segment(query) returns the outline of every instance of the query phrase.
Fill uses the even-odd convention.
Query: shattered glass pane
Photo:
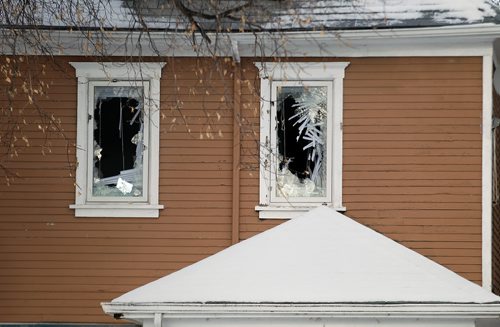
[[[328,88],[324,86],[305,87],[301,86],[284,86],[278,88],[277,97],[277,142],[278,152],[276,190],[276,196],[283,197],[325,197],[327,191],[326,170],[327,108],[327,100]]]
[[[140,197],[143,193],[143,167],[144,101],[143,87],[123,86],[94,86],[94,120],[93,183],[92,192],[93,196]]]

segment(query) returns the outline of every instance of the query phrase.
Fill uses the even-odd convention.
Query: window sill
[[[274,205],[266,206],[256,206],[255,210],[259,212],[259,219],[289,219],[294,218],[316,207],[322,205],[320,204],[316,205],[304,206],[278,206]],[[346,211],[346,207],[335,207],[327,205],[337,211],[342,212]]]
[[[75,217],[102,217],[131,218],[159,218],[159,210],[165,207],[162,205],[120,203],[107,203],[97,204],[93,203],[91,204],[76,204],[70,205],[70,209],[75,209]]]

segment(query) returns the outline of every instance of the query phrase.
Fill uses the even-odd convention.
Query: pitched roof
[[[467,303],[500,303],[500,298],[438,264],[343,215],[326,207],[319,207],[298,218],[286,222],[179,271],[136,289],[113,300],[112,304],[209,303],[349,303],[354,304],[379,303],[415,303],[419,304],[438,303],[462,304]]]
[[[284,0],[280,1],[264,0],[254,0],[253,5],[234,12],[223,23],[224,27],[237,31],[243,28],[247,30],[257,26],[257,29],[272,30],[336,30],[378,28],[421,27],[485,23],[489,22],[500,23],[498,1],[494,0],[414,0],[410,1],[392,0],[325,0],[319,1],[297,0]],[[154,0],[145,0],[133,9],[142,13],[148,23],[153,25],[164,24],[174,18],[176,27],[181,28],[186,24],[190,26],[191,22],[181,15],[165,2]],[[190,10],[210,15],[215,15],[241,6],[247,1],[218,1],[215,7],[212,2],[200,0],[185,0],[185,4]],[[211,21],[199,16],[193,16],[207,30],[213,29],[213,18]],[[242,26],[242,21],[248,24]]]
[[[243,6],[247,1],[233,0],[207,1],[203,0],[181,0],[187,10],[201,14],[193,16],[194,20],[207,31],[213,30],[217,27],[234,32],[253,30],[336,30],[380,28],[423,27],[488,23],[500,24],[499,0],[325,0],[319,1],[297,0],[253,0],[250,6]],[[112,0],[106,1],[94,0],[86,1],[85,4],[52,0],[47,1],[32,1],[27,12],[20,12],[13,8],[10,17],[0,15],[0,22],[18,26],[35,25],[42,27],[64,27],[69,26],[81,28],[138,29],[177,31],[181,32],[192,30],[192,22],[174,6],[170,0]],[[224,15],[216,25],[214,17],[229,12],[231,14]],[[68,13],[79,12],[76,17]]]

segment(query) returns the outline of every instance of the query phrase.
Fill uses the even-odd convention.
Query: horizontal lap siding
[[[343,200],[347,215],[436,261],[477,283],[481,283],[481,154],[482,58],[350,58],[344,83]],[[257,135],[252,131],[258,123],[257,111],[259,100],[253,93],[259,89],[251,63],[245,64],[247,84],[243,91],[245,114],[252,127],[244,135],[242,183],[241,238],[247,238],[282,221],[260,220],[254,208],[258,200],[258,166]]]
[[[52,141],[51,153],[44,155],[40,153],[44,138],[36,123],[26,126],[31,147],[22,149],[19,157],[10,163],[10,167],[23,177],[15,180],[11,186],[0,185],[0,316],[0,322],[94,322],[111,323],[116,321],[105,315],[100,307],[101,302],[110,300],[134,288],[200,260],[230,245],[231,240],[232,144],[232,76],[212,72],[213,65],[191,59],[167,61],[161,84],[160,201],[166,208],[158,219],[76,218],[68,206],[74,202],[74,180],[67,162],[74,164],[74,147],[67,156],[64,140],[56,137]],[[57,68],[47,63],[46,82],[52,81],[48,98],[38,101],[40,107],[60,118],[71,146],[76,140],[76,81],[73,68],[68,65],[66,59],[59,59]],[[25,106],[25,99],[16,99],[16,106]],[[36,113],[26,112],[29,116],[36,117]]]
[[[231,240],[232,182],[232,67],[221,61],[221,75],[210,69],[214,64],[187,58],[167,62],[161,86],[160,200],[166,207],[159,219],[76,218],[68,207],[74,200],[74,182],[69,165],[74,163],[74,151],[71,147],[76,137],[76,81],[73,70],[63,58],[58,61],[59,68],[47,67],[46,81],[52,81],[49,96],[38,101],[41,107],[61,119],[70,144],[69,153],[64,140],[54,136],[50,152],[43,156],[39,149],[45,140],[36,123],[25,125],[32,146],[24,149],[11,165],[23,178],[16,179],[11,186],[0,186],[0,321],[113,322],[101,310],[99,304],[134,288],[199,260],[230,245]],[[481,58],[373,58],[369,59],[351,59],[346,72],[344,96],[344,200],[348,215],[479,283],[481,279]],[[277,224],[282,220],[259,220],[254,208],[258,201],[259,167],[259,85],[255,68],[250,61],[244,60],[242,69],[241,173],[240,238],[244,239]],[[26,99],[16,99],[16,105],[23,106]],[[30,118],[37,115],[28,111]]]

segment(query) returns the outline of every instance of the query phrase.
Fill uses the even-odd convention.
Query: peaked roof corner
[[[255,304],[270,303],[293,304],[430,304],[434,303],[451,304],[500,304],[500,298],[438,264],[382,235],[327,207],[319,207],[303,215],[255,236],[181,270],[138,288],[113,300],[111,304],[165,304],[196,303]]]

